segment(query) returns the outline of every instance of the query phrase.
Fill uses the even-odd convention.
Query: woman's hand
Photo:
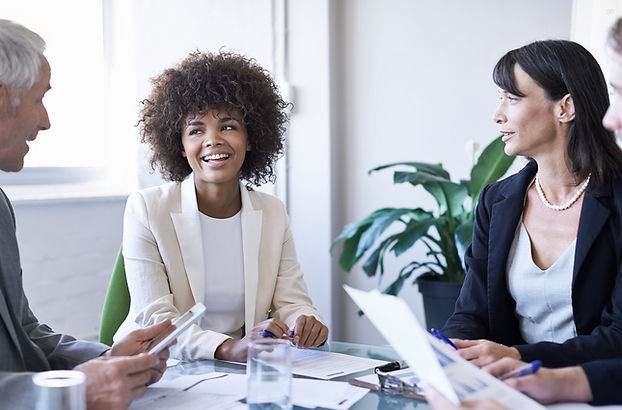
[[[521,359],[520,353],[517,349],[483,339],[473,340],[451,339],[454,344],[458,347],[457,353],[466,360],[479,367],[482,367],[492,363],[504,357],[509,357],[515,359]]]
[[[290,330],[285,323],[275,318],[271,318],[255,325],[245,337],[241,339],[226,339],[216,350],[214,356],[216,359],[240,362],[246,362],[249,342],[255,340],[265,338],[262,334],[263,331],[268,331],[279,338],[291,340],[289,336]]]
[[[452,410],[496,410],[507,409],[496,401],[492,399],[478,399],[462,401],[459,405],[456,405],[447,399],[440,393],[428,384],[424,384],[425,398],[433,409]]]
[[[301,348],[317,347],[323,344],[327,339],[328,333],[328,329],[326,326],[313,316],[307,315],[302,315],[297,318],[294,328],[294,334],[292,342],[296,347]]]
[[[542,403],[551,403],[559,401],[570,401],[587,402],[593,399],[590,385],[582,368],[578,367],[567,367],[565,368],[555,369],[541,368],[534,374],[516,378],[509,378],[504,381],[506,384],[520,391],[538,401]],[[482,369],[496,377],[499,377],[509,372],[526,365],[526,363],[518,360],[508,358],[504,358]]]

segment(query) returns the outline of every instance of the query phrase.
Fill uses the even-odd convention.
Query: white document
[[[368,389],[352,386],[346,382],[293,378],[292,395],[293,404],[297,406],[309,408],[321,407],[329,409],[344,410],[348,409],[368,393]]]
[[[358,372],[365,371],[384,364],[389,363],[386,361],[352,356],[340,353],[309,349],[299,349],[292,346],[292,374],[302,376],[325,380],[329,380],[335,378]],[[246,363],[226,361],[230,363],[246,367]]]
[[[168,410],[202,408],[230,410],[240,405],[238,401],[246,397],[247,379],[246,374],[233,374],[213,372],[199,375],[184,375],[171,380],[157,382],[149,387],[145,396],[135,401],[129,409],[134,410],[151,410],[164,409]],[[294,405],[309,408],[322,407],[330,409],[343,410],[348,409],[365,395],[370,390],[350,385],[345,382],[330,381],[294,378],[292,386],[292,401]]]
[[[345,382],[330,381],[299,378],[294,378],[292,385],[292,403],[297,406],[309,408],[321,407],[332,409],[344,410],[349,408],[366,394],[370,390],[358,387],[352,386]],[[226,378],[210,380],[210,383],[216,383],[220,382],[228,384],[218,388],[228,394],[236,394],[246,396],[247,378],[246,374],[229,374]],[[210,385],[202,383],[193,388],[200,392]]]
[[[518,409],[543,409],[544,407],[458,356],[451,348],[428,333],[422,328],[408,306],[402,299],[389,295],[382,294],[377,290],[366,292],[343,285],[346,291],[380,332],[423,381],[429,383],[450,400],[457,404],[459,400],[483,397],[492,397],[509,408]]]
[[[231,386],[227,379],[230,374],[213,372],[205,374],[181,376],[172,380],[160,381],[150,386],[144,396],[134,401],[129,409],[134,410],[147,410],[164,409],[169,410],[203,408],[207,405],[210,409],[227,410],[234,408],[240,404],[239,400],[245,397],[246,391]]]
[[[339,353],[322,351],[318,350],[292,349],[292,373],[298,375],[320,379],[327,380],[349,374],[367,370],[387,363],[386,361],[357,357]]]

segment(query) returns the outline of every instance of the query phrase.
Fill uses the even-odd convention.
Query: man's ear
[[[558,110],[557,115],[560,123],[568,123],[574,120],[575,116],[575,109],[574,102],[570,94],[566,94],[565,96],[561,98],[558,102]]]

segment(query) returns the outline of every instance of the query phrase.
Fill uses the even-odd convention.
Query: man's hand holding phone
[[[201,303],[197,303],[181,316],[173,321],[171,325],[172,330],[168,329],[162,334],[157,336],[155,340],[150,344],[148,354],[157,354],[164,349],[174,343],[178,336],[182,333],[200,318],[206,311],[205,306]]]

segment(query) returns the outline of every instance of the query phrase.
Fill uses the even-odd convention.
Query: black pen
[[[381,372],[389,372],[405,368],[409,367],[408,366],[408,364],[404,361],[394,361],[374,368],[374,372],[376,373]]]

